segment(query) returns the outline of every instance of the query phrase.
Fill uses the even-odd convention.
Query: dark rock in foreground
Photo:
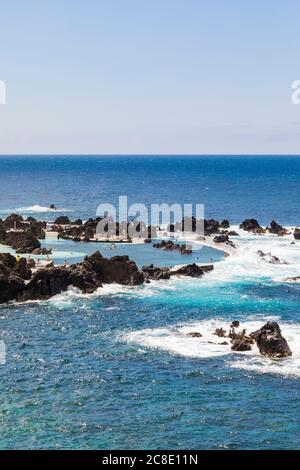
[[[280,328],[277,322],[268,322],[259,330],[250,334],[250,336],[255,340],[261,354],[269,357],[280,358],[284,357],[288,357],[292,355],[290,348],[285,338],[282,336]]]
[[[26,259],[21,259],[19,263],[17,262],[15,257],[7,253],[3,254],[0,254],[0,303],[4,303],[13,300],[15,300],[25,287],[25,283],[24,280],[30,279],[31,275],[31,271],[27,264]]]
[[[92,293],[99,287],[106,283],[116,283],[124,285],[137,285],[144,282],[144,276],[138,269],[135,262],[129,260],[128,256],[117,256],[109,259],[105,258],[98,252],[85,258],[83,262],[68,266],[60,266],[44,268],[39,270],[33,275],[25,258],[21,258],[18,262],[14,256],[7,254],[0,254],[0,303],[4,303],[12,300],[23,301],[41,299],[47,299],[66,290],[70,285],[78,288],[85,293]],[[30,280],[26,284],[24,280]]]
[[[128,256],[115,256],[111,258],[104,258],[98,250],[93,255],[85,257],[84,261],[68,266],[49,266],[39,269],[32,275],[31,267],[34,267],[34,261],[23,258],[18,260],[9,254],[0,254],[0,304],[11,300],[22,301],[46,299],[65,291],[71,286],[78,288],[84,293],[91,293],[104,284],[114,283],[131,286],[138,285],[151,280],[168,279],[174,275],[179,275],[195,277],[200,277],[207,271],[213,269],[212,265],[200,267],[195,264],[184,266],[175,270],[165,267],[156,267],[152,265],[144,267],[140,272],[135,262],[130,260]]]
[[[85,257],[84,261],[68,266],[50,266],[40,269],[33,274],[30,269],[31,263],[24,258],[17,261],[15,257],[4,253],[0,257],[0,304],[11,300],[22,301],[46,299],[65,291],[71,286],[78,288],[84,293],[91,293],[104,284],[114,283],[131,286],[138,285],[153,279],[169,279],[174,275],[180,275],[194,277],[201,277],[207,270],[214,269],[212,265],[200,267],[195,264],[184,266],[171,272],[170,268],[149,266],[139,271],[137,265],[126,256],[117,256],[110,258],[105,258],[98,251],[92,255]],[[25,284],[24,280],[30,281]]]
[[[84,261],[70,266],[59,266],[41,269],[35,274],[25,288],[18,300],[46,299],[66,290],[70,285],[78,288],[84,293],[91,293],[104,284],[116,283],[124,285],[137,285],[143,283],[144,279],[143,275],[139,272],[135,262],[129,260],[128,256],[116,256],[109,259],[103,257],[98,251],[92,255],[85,257]]]

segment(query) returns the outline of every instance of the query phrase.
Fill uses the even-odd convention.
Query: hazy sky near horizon
[[[0,4],[0,80],[5,81],[7,89],[7,105],[0,105],[0,153],[123,153],[300,153],[300,105],[291,104],[291,82],[300,78],[299,54],[300,48],[300,2],[296,0],[251,0],[85,0],[11,0]]]

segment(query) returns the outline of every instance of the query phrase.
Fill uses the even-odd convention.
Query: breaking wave
[[[230,344],[227,338],[220,338],[212,334],[218,326],[228,330],[228,323],[222,319],[214,319],[212,320],[203,320],[182,325],[175,325],[162,328],[146,329],[123,334],[121,339],[127,342],[136,344],[143,347],[165,351],[171,354],[192,358],[201,359],[208,359],[218,357],[223,358],[228,367],[241,369],[263,373],[274,373],[289,376],[300,377],[300,325],[280,321],[280,325],[283,335],[287,340],[293,352],[293,356],[289,358],[279,359],[272,359],[262,356],[254,344],[251,351],[241,352],[235,352],[230,349]],[[260,321],[256,320],[243,322],[241,326],[249,332],[257,330],[268,320],[278,320],[278,317],[265,317]],[[202,337],[191,337],[186,335],[190,332],[200,332]],[[229,344],[226,345],[219,344],[225,341]]]
[[[70,209],[62,208],[58,208],[52,209],[49,207],[36,204],[32,206],[26,207],[15,208],[13,211],[14,212],[25,213],[41,213],[54,212],[52,213],[59,212],[71,212],[71,210]],[[9,210],[5,212],[13,212],[9,211]]]

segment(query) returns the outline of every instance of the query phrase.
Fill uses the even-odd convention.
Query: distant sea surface
[[[300,202],[300,157],[178,157],[116,157],[77,156],[9,157],[1,156],[0,161],[0,186],[1,190],[0,209],[0,217],[11,211],[22,210],[33,215],[53,204],[64,213],[69,210],[72,217],[88,218],[95,215],[98,204],[105,202],[117,204],[119,195],[127,195],[130,203],[142,202],[147,205],[154,203],[205,203],[205,215],[209,218],[229,218],[232,223],[239,223],[243,218],[255,217],[263,224],[267,224],[274,218],[285,224],[294,224]]]
[[[172,264],[215,261],[215,270],[200,279],[180,278],[132,287],[108,285],[88,297],[72,289],[47,301],[0,307],[0,339],[6,345],[6,364],[0,364],[0,449],[7,449],[245,449],[300,449],[300,283],[286,282],[287,277],[300,276],[300,241],[292,245],[293,237],[255,236],[242,231],[234,240],[239,246],[238,255],[226,259],[213,249],[204,248],[189,255],[169,254],[145,245],[119,245],[111,252],[108,246],[60,241],[51,241],[55,259],[62,262],[66,258],[76,261],[97,248],[106,256],[126,253],[138,263]],[[117,204],[119,195],[128,195],[128,203],[204,203],[206,218],[229,219],[235,231],[243,218],[256,218],[264,227],[273,219],[286,226],[300,226],[300,157],[150,157],[26,156],[10,157],[0,156],[0,218],[14,212],[44,220],[52,220],[60,214],[68,215],[70,219],[94,217],[99,203]],[[292,358],[278,361],[261,356],[257,352],[235,353],[212,333],[219,325],[228,328],[230,321],[238,319],[249,332],[256,330],[268,320],[278,321],[293,352]],[[256,256],[259,249],[277,256],[289,264],[272,265]],[[190,331],[201,331],[203,338],[185,336]],[[57,211],[49,211],[49,204],[55,204]]]

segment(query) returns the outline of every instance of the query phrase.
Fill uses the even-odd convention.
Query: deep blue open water
[[[208,248],[196,251],[188,258],[155,250],[150,246],[117,246],[117,253],[127,253],[141,265],[150,262],[169,265],[194,261],[207,262],[212,258],[216,263],[214,272],[199,280],[179,279],[131,288],[108,286],[91,296],[84,296],[72,290],[49,301],[20,305],[0,306],[0,339],[6,344],[6,363],[0,366],[0,449],[63,448],[86,449],[181,449],[300,449],[300,284],[283,282],[285,278],[300,272],[300,244],[290,245],[290,239],[280,240],[272,236],[265,240],[251,236],[242,240],[243,250],[236,259],[223,259],[220,253]],[[256,217],[264,226],[274,218],[286,226],[300,226],[300,157],[0,157],[0,218],[13,211],[51,221],[62,212],[72,219],[94,217],[98,203],[116,203],[119,195],[128,195],[130,203],[205,203],[205,217],[228,218],[234,226],[247,217]],[[211,332],[218,325],[226,325],[233,319],[240,319],[251,331],[273,318],[280,323],[294,353],[292,358],[277,362],[251,354],[230,353],[227,347],[204,344],[201,340],[184,336],[189,331]],[[54,257],[58,262],[67,257],[75,261],[98,248],[107,256],[113,255],[106,245],[48,242],[55,249]],[[259,260],[255,254],[260,247],[288,260],[290,265],[272,266]],[[52,213],[46,210],[51,202],[57,206],[58,212]]]

